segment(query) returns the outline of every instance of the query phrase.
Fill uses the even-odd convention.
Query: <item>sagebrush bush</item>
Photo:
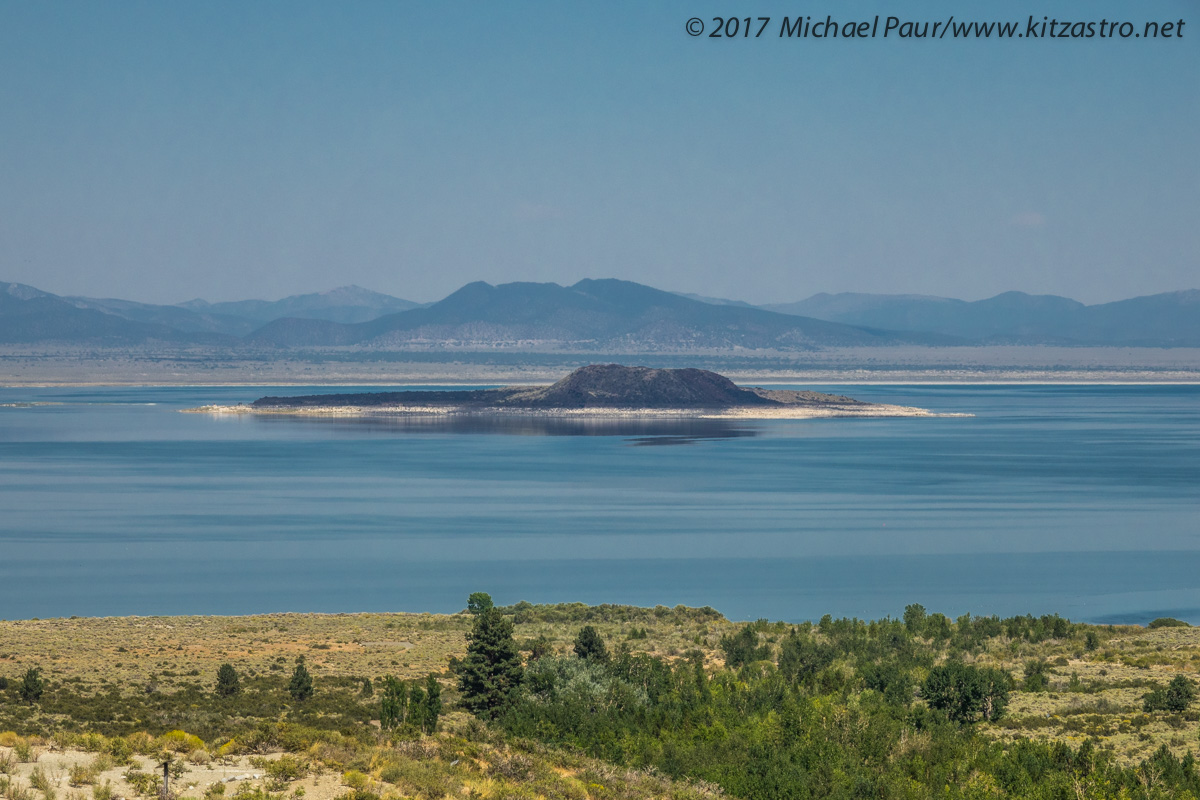
[[[198,737],[181,730],[173,730],[158,738],[158,746],[173,753],[185,754],[204,749],[204,742]]]
[[[68,781],[71,786],[76,787],[93,784],[98,774],[96,770],[89,765],[78,763],[70,766],[68,770]]]

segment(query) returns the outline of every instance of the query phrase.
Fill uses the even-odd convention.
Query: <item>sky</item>
[[[1009,290],[1063,295],[1091,303],[1200,286],[1200,0],[928,2],[486,2],[80,2],[0,0],[0,277],[57,293],[159,302],[279,297],[354,284],[419,302],[437,300],[468,282],[553,281],[616,277],[672,290],[762,303],[795,301],[819,292],[915,293],[978,299]],[[887,17],[931,24],[953,16],[960,21],[1112,21],[1185,23],[1180,38],[901,39],[881,36]],[[799,15],[842,23],[882,18],[877,38],[780,38],[782,19]],[[685,26],[694,16],[706,27],[732,12],[771,20],[758,38],[691,36]]]

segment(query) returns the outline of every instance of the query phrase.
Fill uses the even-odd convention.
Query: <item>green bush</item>
[[[1148,625],[1148,629],[1154,629],[1168,627],[1190,627],[1189,623],[1174,618],[1166,617],[1153,619]]]
[[[951,720],[964,723],[993,720],[1001,717],[1007,705],[1011,680],[1007,672],[992,668],[981,668],[954,661],[931,669],[922,687],[922,694],[932,708],[945,711]]]
[[[1048,690],[1049,686],[1050,664],[1044,659],[1034,659],[1026,662],[1024,666],[1023,689],[1028,692],[1044,692]]]
[[[215,691],[219,696],[228,697],[238,694],[240,691],[240,679],[234,667],[230,664],[226,663],[221,666],[218,671]]]
[[[1184,676],[1178,675],[1170,682],[1166,688],[1156,688],[1143,697],[1143,708],[1145,712],[1160,711],[1167,711],[1175,713],[1182,713],[1192,703],[1196,695],[1196,690],[1194,684]]]

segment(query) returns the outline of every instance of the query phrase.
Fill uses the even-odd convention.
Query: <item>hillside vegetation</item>
[[[472,595],[472,611],[453,615],[385,614],[29,620],[0,622],[0,747],[0,796],[13,800],[109,800],[157,793],[164,761],[170,765],[175,796],[214,800],[227,794],[240,800],[437,797],[1046,797],[1197,797],[1200,722],[1193,681],[1200,650],[1198,630],[1166,619],[1145,628],[1084,626],[1058,617],[948,618],[911,605],[900,620],[821,619],[817,624],[732,623],[711,609],[522,604],[493,610]]]

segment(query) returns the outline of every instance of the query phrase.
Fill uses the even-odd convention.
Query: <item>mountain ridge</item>
[[[1173,291],[1089,306],[1068,298],[1011,291],[975,302],[925,295],[885,295],[861,293],[818,294],[797,302],[760,307],[708,297],[684,295],[618,279],[584,279],[570,286],[548,283],[516,282],[494,285],[481,281],[470,282],[435,303],[420,305],[352,285],[273,301],[254,300],[211,303],[199,299],[168,307],[119,299],[58,296],[24,284],[0,282],[0,342],[129,345],[152,342],[277,349],[337,347],[413,350],[544,350],[594,352],[653,352],[769,350],[801,352],[818,348],[897,345],[1028,344],[1130,346],[1200,346],[1200,290]]]

